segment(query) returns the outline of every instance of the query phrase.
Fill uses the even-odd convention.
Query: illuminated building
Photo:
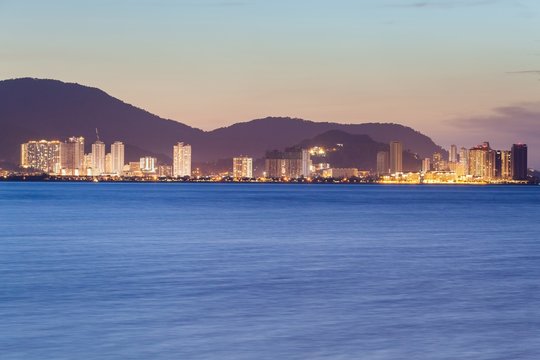
[[[301,175],[304,177],[310,177],[311,175],[312,163],[310,155],[308,150],[303,149],[302,152],[302,171]],[[338,146],[342,146],[344,145],[338,144]]]
[[[433,170],[438,171],[447,171],[448,169],[448,163],[443,159],[443,155],[440,153],[434,153],[432,159],[433,161],[432,166]]]
[[[431,171],[431,160],[430,158],[426,158],[422,160],[422,171],[423,173],[427,173],[427,172]]]
[[[105,145],[102,141],[98,140],[92,144],[92,173],[95,177],[105,173],[105,163],[106,149]]]
[[[403,172],[403,144],[399,141],[391,141],[390,144],[390,153],[389,157],[390,167],[390,172],[394,174],[395,173],[399,173]]]
[[[112,155],[111,153],[107,153],[105,157],[105,173],[108,174],[112,174]]]
[[[61,166],[63,175],[74,176],[78,176],[83,174],[84,164],[84,137],[70,137],[66,142],[62,143],[60,147],[61,151]]]
[[[514,180],[527,180],[528,168],[528,149],[526,144],[514,144],[512,147],[511,154],[512,176]]]
[[[242,157],[235,157],[233,160],[233,178],[253,178],[253,159],[249,157],[240,156]]]
[[[199,168],[195,168],[192,172],[192,176],[196,177],[200,177],[203,176],[202,170]]]
[[[468,149],[464,147],[463,146],[460,150],[459,156],[459,160],[462,170],[463,168],[464,175],[467,175],[469,172],[469,167],[468,163],[469,153]]]
[[[129,171],[132,172],[140,172],[141,170],[140,166],[140,162],[129,162]]]
[[[331,167],[329,163],[318,163],[313,165],[312,167],[313,171],[318,172],[323,170],[328,169]]]
[[[161,177],[170,177],[173,175],[172,166],[168,165],[159,165],[158,168],[158,176]]]
[[[386,151],[379,151],[377,154],[377,174],[380,175],[389,174],[390,172],[389,157],[389,153]]]
[[[140,165],[140,161],[136,161],[134,162],[130,162],[124,166],[123,172],[123,176],[141,177],[143,174],[141,171]]]
[[[460,162],[454,164],[450,169],[452,171],[459,177],[465,177],[467,174],[468,176],[468,168],[461,162],[461,158],[460,161]]]
[[[173,177],[180,177],[191,176],[191,157],[192,153],[191,146],[182,142],[180,142],[173,146]]]
[[[83,160],[82,172],[79,174],[84,175],[91,176],[93,175],[92,170],[92,155],[91,153],[89,154],[85,154]]]
[[[155,173],[156,171],[156,167],[157,159],[153,157],[147,156],[140,158],[139,165],[140,170],[144,173]]]
[[[328,169],[324,169],[322,173],[325,178],[343,179],[344,178],[358,177],[359,172],[358,169],[354,168],[332,168]]]
[[[497,179],[508,180],[512,178],[511,159],[511,151],[497,150],[494,153],[494,177]]]
[[[123,170],[125,163],[124,152],[125,152],[123,143],[119,141],[115,141],[111,146],[111,173],[119,176],[123,176]]]
[[[456,163],[458,160],[457,146],[455,145],[451,145],[449,153],[449,162]]]
[[[52,141],[43,140],[39,141],[30,141],[21,145],[21,166],[24,168],[29,168],[43,171],[43,172],[51,174],[59,174],[61,171],[61,143],[58,141]]]
[[[285,152],[275,151],[267,152],[265,162],[266,176],[270,178],[280,178],[284,177],[291,178],[309,177],[311,174],[311,160],[309,150],[291,148],[286,150]]]
[[[504,179],[512,179],[512,174],[511,155],[511,151],[503,151],[505,150],[501,151],[501,178]]]
[[[469,151],[469,175],[486,180],[494,179],[495,173],[495,153],[490,147],[489,142],[484,142],[483,144],[472,148]]]

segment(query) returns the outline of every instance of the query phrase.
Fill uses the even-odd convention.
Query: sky
[[[153,0],[0,0],[0,79],[24,77],[50,78],[97,87],[116,97],[163,117],[172,119],[206,130],[266,116],[289,116],[313,120],[349,123],[392,122],[410,126],[430,136],[441,145],[472,146],[486,140],[502,150],[517,142],[528,142],[535,166],[540,164],[540,104],[540,0]]]

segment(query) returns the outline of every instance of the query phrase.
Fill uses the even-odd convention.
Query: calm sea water
[[[344,186],[310,185],[0,183],[0,359],[536,359],[540,358],[540,187]]]

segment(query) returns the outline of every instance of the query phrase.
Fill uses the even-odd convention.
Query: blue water
[[[478,359],[538,359],[540,355],[540,187],[339,186],[311,185],[0,183],[0,359]]]

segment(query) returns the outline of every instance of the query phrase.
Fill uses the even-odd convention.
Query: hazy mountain
[[[330,130],[311,139],[303,141],[297,145],[303,147],[323,146],[327,149],[334,149],[325,153],[325,156],[312,156],[313,163],[323,162],[324,163],[330,163],[332,167],[345,168],[352,167],[364,170],[376,170],[376,160],[377,152],[382,151],[389,151],[389,145],[385,143],[377,142],[367,135],[350,134],[340,130]],[[416,171],[420,169],[421,165],[421,161],[413,154],[409,152],[404,152],[403,157],[403,165],[405,171]]]
[[[224,157],[230,157],[245,152],[251,155],[262,156],[267,149],[281,149],[300,142],[307,138],[311,138],[330,130],[340,130],[352,134],[363,134],[368,135],[377,142],[388,143],[393,140],[403,141],[404,149],[409,149],[423,157],[431,157],[434,152],[442,151],[446,153],[442,148],[434,143],[430,138],[411,128],[397,124],[381,123],[347,124],[308,121],[300,119],[268,117],[243,123],[238,123],[228,127],[218,129],[208,133],[210,141],[208,146]]]
[[[241,123],[207,132],[172,120],[164,119],[112,97],[98,89],[60,81],[25,78],[0,81],[0,160],[18,163],[20,143],[33,139],[63,139],[75,135],[83,135],[89,144],[95,140],[95,128],[99,129],[100,139],[109,144],[116,140],[126,142],[126,159],[133,160],[144,154],[155,154],[163,159],[171,158],[173,144],[181,140],[193,145],[193,158],[195,162],[229,158],[242,154],[261,158],[267,150],[287,147],[330,130],[341,130],[353,134],[366,134],[376,141],[384,143],[397,139],[403,141],[404,147],[425,157],[442,150],[430,138],[408,127],[395,124],[379,124],[375,123],[355,124],[324,123],[288,118],[267,118]]]
[[[195,142],[197,138],[204,135],[203,131],[188,126],[172,120],[166,120],[114,98],[98,89],[52,80],[23,79],[0,81],[0,157],[13,161],[18,159],[19,144],[30,139],[63,139],[75,135],[82,135],[91,143],[96,139],[95,128],[99,129],[100,137],[107,145],[118,139],[125,142],[128,158],[135,159],[144,152],[169,155],[175,142],[182,140],[189,142]]]

